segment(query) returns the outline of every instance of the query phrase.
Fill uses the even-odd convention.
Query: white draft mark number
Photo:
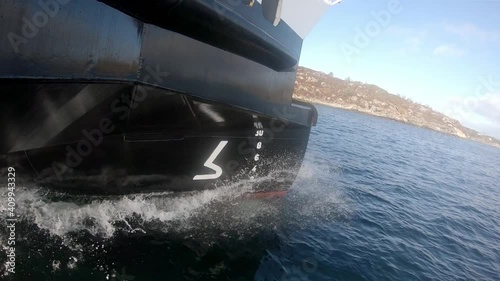
[[[211,169],[215,171],[215,174],[199,175],[194,176],[193,180],[208,180],[215,179],[219,178],[222,174],[222,168],[219,166],[213,163],[217,157],[224,148],[227,145],[228,141],[221,141],[209,157],[204,164],[204,166]]]

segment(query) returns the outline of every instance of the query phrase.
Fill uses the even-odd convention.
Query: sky
[[[332,72],[334,76],[377,85],[392,93],[408,97],[456,119],[464,125],[485,134],[500,138],[500,0],[344,0],[339,5],[332,6],[305,40],[299,65],[328,73]]]

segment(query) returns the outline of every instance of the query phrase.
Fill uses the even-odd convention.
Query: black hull
[[[219,1],[157,1],[178,12],[167,20],[161,18],[156,10],[135,7],[127,1],[107,1],[103,3],[91,1],[61,1],[51,10],[43,10],[36,1],[1,1],[0,12],[0,90],[3,94],[0,112],[0,166],[15,167],[17,177],[27,179],[39,185],[74,193],[97,194],[119,194],[158,191],[186,191],[201,190],[249,179],[259,179],[254,191],[286,190],[292,183],[300,167],[307,145],[311,126],[316,120],[316,111],[312,105],[291,101],[301,41],[285,23],[277,28],[259,18],[259,13],[238,17],[241,7],[220,12]],[[225,34],[240,34],[239,39],[232,41],[203,24],[204,19],[226,29]],[[178,13],[203,12],[204,17],[180,17]],[[47,15],[47,23],[43,24],[40,10]],[[210,13],[211,9],[219,9],[217,14]],[[253,32],[249,26],[258,27]],[[25,23],[32,19],[39,22]]]

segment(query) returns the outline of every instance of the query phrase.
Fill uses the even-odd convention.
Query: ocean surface
[[[16,274],[6,274],[4,265],[0,265],[1,280],[127,280],[142,281],[165,280],[500,280],[500,149],[388,120],[347,111],[318,106],[319,122],[312,132],[308,150],[299,177],[283,200],[245,201],[237,200],[246,182],[180,198],[172,198],[167,194],[138,195],[115,198],[91,198],[84,200],[60,200],[44,189],[18,188],[16,197],[20,219],[16,226]],[[7,240],[5,187],[0,205],[0,243],[4,246]],[[4,263],[7,254],[3,249],[0,259]]]

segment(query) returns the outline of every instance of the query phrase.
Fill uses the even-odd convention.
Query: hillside
[[[321,72],[316,71],[303,67],[299,67],[295,84],[294,98],[314,103],[318,103],[349,110],[353,110],[377,116],[383,117],[453,135],[461,138],[473,140],[500,148],[500,141],[491,137],[483,135],[462,125],[457,121],[441,113],[435,111],[431,108],[414,102],[408,99],[395,95],[391,94],[377,86],[348,80],[343,80]]]

